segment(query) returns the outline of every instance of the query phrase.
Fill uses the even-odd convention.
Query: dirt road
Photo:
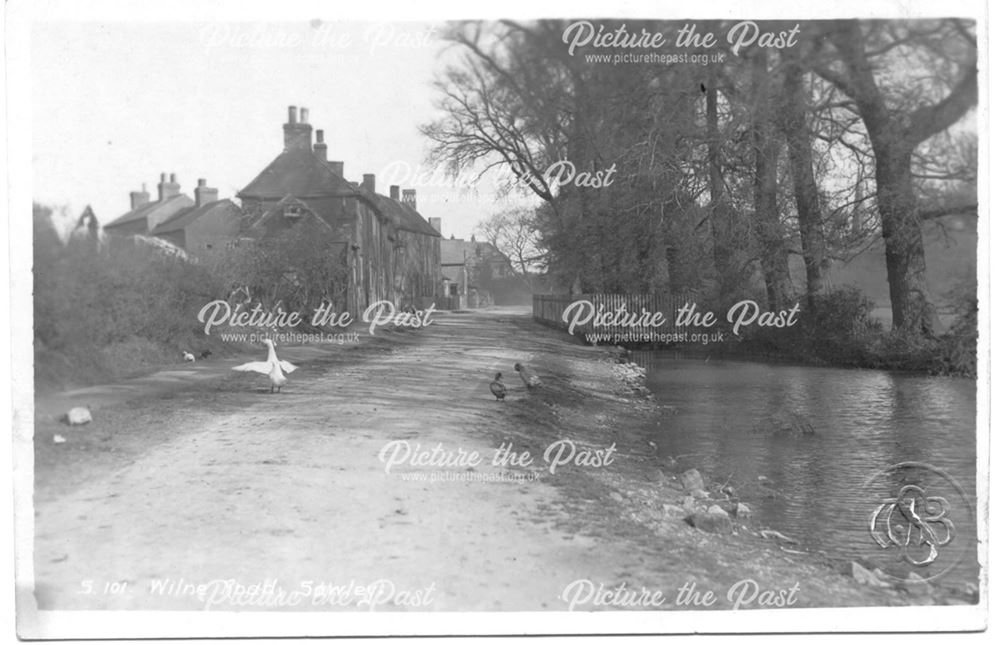
[[[96,410],[94,423],[77,431],[42,418],[36,422],[35,593],[41,609],[366,610],[550,610],[583,609],[691,609],[676,602],[677,589],[688,582],[724,598],[711,608],[732,608],[724,597],[733,584],[750,577],[763,589],[796,590],[794,607],[901,603],[897,593],[863,588],[813,558],[786,553],[752,535],[710,536],[677,521],[655,519],[663,503],[677,496],[676,476],[658,466],[640,428],[659,413],[653,404],[635,399],[615,378],[606,352],[573,343],[566,334],[535,325],[525,313],[442,314],[427,329],[390,334],[361,348],[333,348],[301,366],[280,394],[267,394],[264,377],[241,373],[194,382],[187,388],[157,391]],[[663,591],[660,604],[609,606],[585,598],[589,584]],[[546,447],[563,438],[577,449],[614,450],[610,462],[569,463],[550,471],[543,457]],[[401,464],[385,470],[389,442],[412,455],[438,447],[459,463],[453,466]],[[497,448],[507,443],[534,456],[528,467],[498,467],[489,463]],[[512,367],[516,361],[533,365],[545,384],[540,390],[525,391]],[[487,387],[495,371],[503,371],[512,393],[506,402],[495,402]],[[470,453],[482,455],[483,463],[468,465]],[[66,443],[51,443],[55,432],[64,435]]]

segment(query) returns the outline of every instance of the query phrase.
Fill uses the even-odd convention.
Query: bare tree
[[[482,236],[500,251],[513,260],[522,275],[532,273],[544,256],[539,249],[540,240],[534,212],[530,209],[521,207],[496,213],[478,225],[477,230]]]
[[[914,188],[913,162],[918,146],[955,124],[977,101],[976,41],[962,21],[941,21],[931,24],[867,23],[867,32],[858,21],[836,21],[828,36],[833,46],[833,60],[819,59],[813,66],[814,71],[852,101],[865,126],[875,160],[876,201],[886,248],[886,259],[894,328],[912,332],[932,333],[934,314],[928,301],[926,270],[918,201]],[[905,51],[908,55],[923,54],[926,62],[939,77],[935,83],[900,83],[899,79],[879,73],[879,61]],[[933,92],[918,92],[926,86]]]

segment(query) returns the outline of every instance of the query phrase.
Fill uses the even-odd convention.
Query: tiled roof
[[[273,207],[256,219],[253,224],[254,227],[260,227],[265,225],[268,220],[285,213],[287,207],[293,205],[298,207],[305,213],[313,217],[328,228],[332,228],[329,222],[319,215],[304,202],[291,195],[286,195],[276,203]]]
[[[193,206],[179,211],[155,227],[151,234],[156,235],[184,229],[187,226],[204,215],[217,209],[232,209],[234,214],[238,214],[238,209],[234,203],[228,199],[224,199],[209,203],[199,207]]]
[[[184,199],[190,201],[190,198],[183,194],[178,194],[161,201],[151,202],[136,209],[128,212],[111,222],[105,225],[104,228],[113,227],[144,218],[153,213],[161,207],[169,204],[172,205],[178,200]]]
[[[380,194],[365,193],[366,197],[374,202],[374,206],[386,217],[390,220],[397,229],[413,232],[436,237],[441,236],[418,212],[408,205]]]
[[[328,164],[317,158],[313,152],[305,149],[293,149],[282,152],[253,180],[236,195],[241,198],[278,199],[290,194],[300,198],[306,198],[320,196],[356,196],[357,192],[346,180],[336,174]]]

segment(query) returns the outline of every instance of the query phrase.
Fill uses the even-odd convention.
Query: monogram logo
[[[911,580],[910,574],[916,572],[922,581],[936,579],[953,570],[976,543],[976,523],[974,506],[957,480],[941,469],[921,462],[901,462],[875,473],[864,485],[858,508],[867,514],[867,534],[877,547],[877,551],[866,556],[887,576],[905,583]]]
[[[871,515],[869,522],[869,534],[882,549],[897,548],[900,560],[922,568],[935,561],[940,554],[940,549],[952,542],[955,535],[955,526],[947,516],[950,510],[950,504],[943,496],[928,496],[922,488],[916,485],[904,485],[895,498],[884,499]]]

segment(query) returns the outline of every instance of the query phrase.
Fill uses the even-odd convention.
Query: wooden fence
[[[639,337],[644,334],[669,334],[677,330],[674,325],[678,309],[693,299],[680,296],[653,294],[603,294],[555,295],[533,294],[533,318],[544,325],[567,330],[570,324],[563,317],[567,307],[578,301],[586,301],[592,304],[595,312],[602,311],[612,313],[623,307],[629,317],[640,317],[645,312],[651,313],[659,312],[664,322],[658,326],[626,325],[605,325],[595,326],[592,319],[577,325],[573,334],[607,334],[620,339],[616,342],[629,342],[627,338],[633,338],[632,342],[656,342],[656,337],[645,341]],[[589,304],[584,310],[589,312]],[[605,342],[615,342],[612,338]]]

